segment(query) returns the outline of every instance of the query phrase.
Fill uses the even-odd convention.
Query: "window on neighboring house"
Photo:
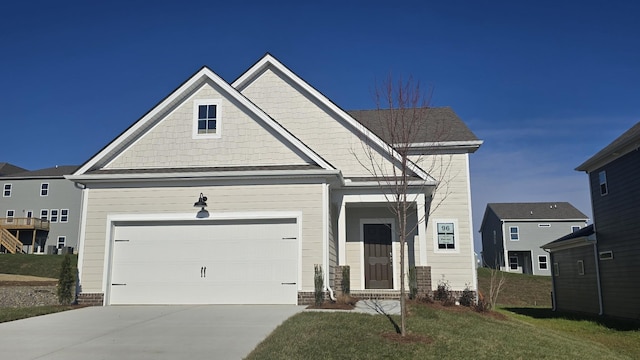
[[[513,241],[519,241],[519,229],[517,226],[513,226],[509,228],[510,234],[510,240]]]
[[[519,266],[518,256],[510,256],[509,259],[509,265],[511,270],[518,270]]]
[[[3,189],[3,197],[11,197],[12,185],[13,184],[4,184]]]
[[[454,223],[450,222],[445,223],[437,223],[438,249],[455,249],[455,234]]]
[[[613,258],[613,252],[611,251],[604,251],[599,253],[599,259],[602,260],[612,260]]]
[[[61,209],[60,212],[60,220],[58,220],[62,223],[66,223],[68,222],[69,210],[70,209]]]
[[[59,211],[56,209],[51,209],[50,212],[50,221],[51,223],[55,223],[58,222],[58,217]]]
[[[581,227],[579,226],[571,226],[571,231],[572,233],[577,231],[581,229]]]
[[[43,221],[48,221],[48,216],[49,214],[47,209],[42,209],[40,215],[40,219]]]
[[[48,196],[49,192],[49,183],[42,183],[41,186],[40,192],[40,196]]]
[[[577,263],[578,271],[578,275],[584,275],[584,264],[583,260],[578,260]]]
[[[57,248],[59,249],[63,249],[61,248],[65,247],[66,240],[66,236],[59,236],[57,240]]]
[[[554,276],[559,276],[559,267],[558,263],[555,263],[553,264],[554,268]]]
[[[600,192],[601,196],[607,195],[608,193],[608,187],[607,183],[606,172],[605,171],[601,171],[600,173],[599,171],[599,178]]]
[[[219,137],[221,132],[220,131],[221,110],[220,108],[221,100],[194,100],[194,129],[193,138],[206,138]]]
[[[7,210],[6,214],[7,222],[8,223],[12,223],[14,218],[15,212],[14,210]]]
[[[545,255],[542,255],[538,256],[538,268],[541,270],[546,270],[548,269],[547,256]]]

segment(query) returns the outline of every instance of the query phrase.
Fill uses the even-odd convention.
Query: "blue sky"
[[[205,64],[230,83],[268,51],[344,109],[373,109],[372,91],[377,80],[391,74],[411,77],[433,88],[432,106],[451,106],[485,144],[471,158],[474,227],[477,232],[487,202],[568,201],[591,216],[587,176],[572,170],[639,120],[640,49],[638,45],[640,4],[630,1],[445,1],[281,2],[244,1],[234,5],[211,1],[123,1],[96,2],[58,1],[1,2],[0,9],[0,116],[1,129],[0,160],[30,169],[84,162]]]

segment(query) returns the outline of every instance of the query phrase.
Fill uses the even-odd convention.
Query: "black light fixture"
[[[194,202],[194,207],[201,207],[203,211],[206,206],[207,208],[207,202],[206,204],[207,198],[207,197],[202,194],[204,193],[200,193],[198,201],[195,204]]]

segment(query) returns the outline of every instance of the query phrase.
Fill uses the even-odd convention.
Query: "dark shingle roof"
[[[578,245],[584,244],[589,242],[595,240],[594,236],[595,232],[594,225],[592,224],[579,230],[564,236],[558,239],[548,243],[541,246],[541,248],[550,250],[557,249],[563,247],[572,247]]]
[[[541,202],[537,203],[490,203],[486,206],[491,209],[501,220],[527,219],[535,220],[539,219],[554,220],[583,219],[587,221],[588,217],[568,202]]]
[[[436,108],[419,108],[417,113],[424,121],[425,126],[416,134],[412,142],[416,143],[431,142],[460,141],[468,141],[479,140],[476,136],[457,115],[450,107],[438,107]],[[352,117],[387,142],[392,142],[384,125],[384,121],[390,118],[390,110],[386,109],[374,109],[372,110],[355,110],[347,111]]]
[[[640,147],[640,122],[637,122],[632,128],[628,130],[603,149],[598,152],[593,156],[577,167],[576,170],[581,171],[586,171],[595,170],[594,167],[596,168],[604,165],[620,156],[624,155],[630,151]]]
[[[21,178],[25,179],[32,178],[62,178],[66,175],[72,174],[74,172],[80,167],[76,165],[71,165],[67,166],[56,166],[54,167],[31,171],[25,171],[2,176],[8,178]]]
[[[24,172],[29,171],[9,163],[4,162],[0,162],[0,176],[5,176],[16,173]]]

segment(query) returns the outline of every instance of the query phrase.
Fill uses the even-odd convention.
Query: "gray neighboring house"
[[[554,271],[553,279],[554,309],[560,310],[591,313],[640,320],[640,291],[638,284],[640,271],[640,121],[626,132],[575,169],[588,173],[591,193],[594,226],[582,232],[568,235],[544,245],[543,248],[550,250]]]
[[[81,189],[75,187],[74,183],[64,178],[65,175],[72,174],[79,166],[60,166],[32,171],[26,170],[13,165],[4,163],[0,168],[0,184],[2,191],[0,198],[0,227],[8,231],[22,242],[24,253],[50,253],[59,250],[66,252],[72,251],[77,248],[81,205]]]
[[[483,252],[483,265],[509,272],[551,276],[551,268],[548,253],[543,250],[541,246],[570,232],[578,231],[586,226],[588,217],[568,202],[538,202],[534,203],[491,203],[487,204],[480,231],[482,236]]]

